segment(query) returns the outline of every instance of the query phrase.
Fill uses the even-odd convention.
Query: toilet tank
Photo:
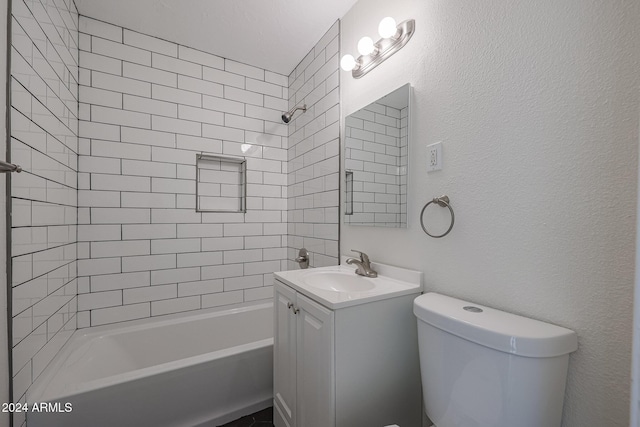
[[[493,309],[435,293],[420,295],[414,302],[414,313],[418,319],[418,335],[423,397],[427,415],[437,427],[560,427],[569,358],[569,354],[577,349],[577,335],[569,329]]]

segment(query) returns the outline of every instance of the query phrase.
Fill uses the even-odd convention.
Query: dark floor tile
[[[273,409],[274,408],[270,407],[263,410],[236,420],[219,427],[273,427]]]
[[[273,407],[270,407],[265,409],[254,414],[252,415],[255,417],[256,421],[260,421],[263,422],[267,421],[272,423],[273,421]]]

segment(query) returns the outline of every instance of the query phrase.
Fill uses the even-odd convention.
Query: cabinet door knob
[[[297,314],[301,311],[297,308],[294,308],[293,312],[295,313],[293,314]]]
[[[287,308],[290,309],[295,305],[291,302],[290,301],[287,305]]]

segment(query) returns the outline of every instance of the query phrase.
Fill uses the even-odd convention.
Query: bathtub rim
[[[79,329],[74,332],[55,357],[46,367],[43,372],[34,382],[27,392],[26,397],[26,402],[31,403],[49,401],[57,401],[104,387],[108,387],[129,381],[133,381],[171,370],[186,368],[211,360],[220,359],[263,348],[273,345],[273,337],[238,345],[233,347],[227,348],[167,362],[161,364],[130,371],[80,383],[71,390],[54,396],[45,393],[58,370],[74,351],[81,348],[92,340],[124,333],[159,327],[226,315],[273,307],[273,302],[269,300],[256,301],[192,311],[165,315]]]

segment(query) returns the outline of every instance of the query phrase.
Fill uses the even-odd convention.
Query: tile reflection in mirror
[[[355,225],[400,228],[407,227],[407,186],[410,101],[410,85],[407,84],[346,117],[345,122],[345,190],[343,211],[346,224]]]

